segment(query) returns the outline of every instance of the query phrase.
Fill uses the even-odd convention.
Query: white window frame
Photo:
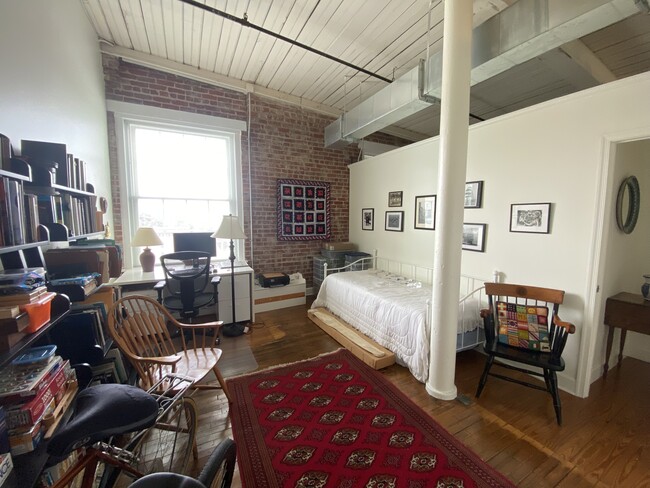
[[[131,240],[137,228],[138,221],[132,198],[134,185],[134,177],[131,168],[127,145],[128,133],[132,125],[143,124],[178,130],[188,129],[194,131],[228,137],[231,156],[234,160],[234,171],[231,192],[235,199],[231,203],[230,213],[239,216],[243,223],[243,187],[241,153],[241,132],[246,130],[246,122],[199,114],[108,100],[107,110],[114,113],[119,173],[119,185],[124,251],[124,265],[127,270],[139,265],[137,257],[140,251],[132,249]],[[237,259],[245,260],[245,248],[243,240],[234,240]],[[213,225],[215,232],[221,222],[214,222]]]

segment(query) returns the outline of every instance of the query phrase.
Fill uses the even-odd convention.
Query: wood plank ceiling
[[[103,52],[243,91],[250,91],[337,116],[385,86],[386,82],[254,29],[179,0],[81,0],[100,40]],[[397,79],[427,56],[427,43],[431,53],[441,49],[444,3],[439,0],[278,0],[192,0],[308,46],[388,79]],[[585,75],[586,66],[562,47],[472,87],[471,113],[486,119],[617,78],[633,75],[650,69],[650,15],[640,13],[581,39],[580,49],[594,56],[611,76],[607,81]],[[432,107],[392,126],[384,131],[417,140],[439,133],[438,108]],[[474,0],[474,26],[479,25],[517,0]]]

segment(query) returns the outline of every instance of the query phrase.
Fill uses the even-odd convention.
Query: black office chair
[[[157,292],[157,298],[160,303],[173,313],[178,313],[182,321],[191,322],[199,313],[199,308],[218,303],[218,285],[220,281],[220,276],[209,277],[211,270],[209,253],[197,251],[183,251],[160,256],[161,264],[165,274],[165,280],[157,283],[154,288]],[[207,287],[210,282],[213,288]]]

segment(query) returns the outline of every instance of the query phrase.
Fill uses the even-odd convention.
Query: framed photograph
[[[370,231],[374,230],[374,208],[362,208],[362,230],[366,230]]]
[[[463,226],[462,249],[467,250],[480,252],[484,252],[485,246],[486,224],[468,223],[464,223]]]
[[[388,197],[388,206],[391,207],[401,207],[402,205],[402,200],[403,192],[401,191],[392,191],[394,192],[389,192]]]
[[[435,230],[436,199],[436,195],[427,195],[423,196],[415,196],[415,218],[414,225],[415,229]]]
[[[551,203],[527,203],[523,204],[511,204],[510,228],[510,232],[537,233],[549,233],[550,229],[549,225],[550,219]]]
[[[385,211],[385,230],[388,231],[403,232],[403,221],[404,211]]]
[[[482,204],[482,199],[483,181],[466,182],[465,193],[464,208],[481,208]]]

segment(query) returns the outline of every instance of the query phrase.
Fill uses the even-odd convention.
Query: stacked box
[[[363,258],[371,257],[371,254],[363,252],[351,252],[347,251],[345,255],[345,266],[351,265],[356,261]],[[357,271],[364,270],[372,268],[372,260],[367,260],[356,264],[347,269],[350,271]]]
[[[333,268],[343,267],[345,263],[345,254],[352,251],[338,250],[329,250],[323,249],[321,251],[321,255],[328,259],[328,267]]]

